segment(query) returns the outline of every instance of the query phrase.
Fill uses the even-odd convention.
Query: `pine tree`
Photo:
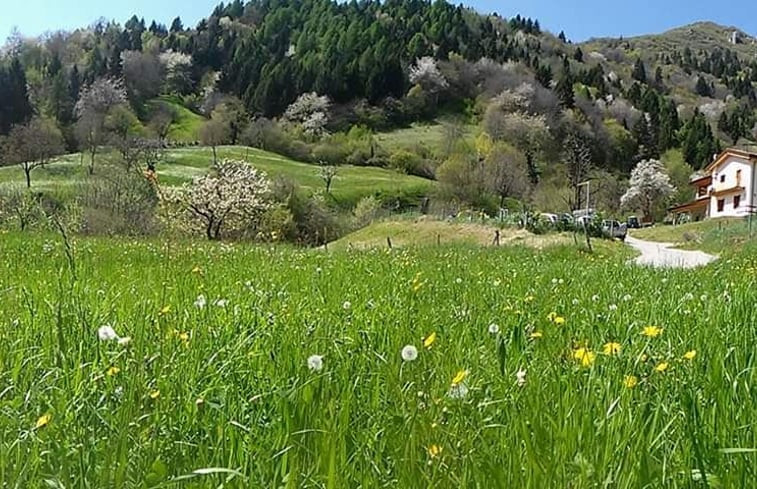
[[[640,57],[636,59],[632,73],[632,78],[642,83],[646,83],[647,80],[646,75],[646,70],[643,62]]]
[[[699,76],[696,85],[695,90],[697,94],[703,97],[710,97],[712,94],[710,85],[706,81],[702,76]]]
[[[176,17],[172,22],[170,29],[171,34],[172,33],[179,33],[184,31],[184,27],[180,17]]]
[[[556,86],[555,89],[562,106],[567,109],[572,109],[575,105],[575,98],[573,86],[574,82],[569,66],[563,70],[563,73]]]
[[[578,47],[574,53],[573,57],[574,59],[575,60],[579,62],[583,62],[583,53],[580,47]]]

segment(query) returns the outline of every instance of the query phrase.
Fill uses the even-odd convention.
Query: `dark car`
[[[639,220],[637,216],[629,216],[627,220],[627,227],[631,229],[637,229],[641,228],[641,225]]]

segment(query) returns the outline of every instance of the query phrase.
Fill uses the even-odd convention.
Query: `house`
[[[757,159],[757,153],[745,150],[732,148],[724,151],[719,155],[704,169],[703,174],[692,179],[690,183],[694,189],[694,199],[687,203],[671,208],[671,212],[676,215],[689,214],[693,219],[728,217],[741,217],[746,216],[755,211],[757,204]]]

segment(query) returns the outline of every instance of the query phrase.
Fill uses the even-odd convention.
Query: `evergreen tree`
[[[637,58],[633,68],[632,74],[632,78],[642,83],[646,83],[647,80],[646,75],[646,70],[643,62],[641,58]]]
[[[170,27],[170,32],[173,33],[179,33],[184,31],[184,27],[180,17],[176,17],[172,22],[171,26]]]
[[[573,86],[574,82],[569,66],[564,69],[561,78],[559,79],[555,89],[562,106],[567,109],[572,109],[575,105],[575,98]]]
[[[20,60],[15,56],[7,67],[0,66],[0,134],[7,134],[12,125],[22,124],[29,120],[33,114],[33,109],[28,97],[26,76]]]
[[[712,95],[711,87],[702,76],[699,76],[696,85],[695,90],[697,94],[703,97],[711,97]]]
[[[578,47],[574,53],[573,57],[574,59],[575,60],[579,62],[583,62],[583,53],[580,47]]]

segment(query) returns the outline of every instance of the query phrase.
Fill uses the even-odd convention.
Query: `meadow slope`
[[[0,237],[0,453],[0,479],[18,486],[135,488],[178,484],[188,487],[520,487],[699,487],[705,478],[709,487],[753,487],[757,480],[754,384],[756,380],[754,287],[747,271],[757,268],[753,250],[695,271],[639,269],[625,265],[625,255],[608,250],[589,255],[565,246],[535,253],[525,248],[481,248],[466,245],[333,253],[287,248],[196,242],[76,239],[69,258],[59,237],[5,234]],[[98,329],[106,324],[127,340],[98,340]],[[409,344],[419,350],[414,361],[404,361],[400,351]]]

